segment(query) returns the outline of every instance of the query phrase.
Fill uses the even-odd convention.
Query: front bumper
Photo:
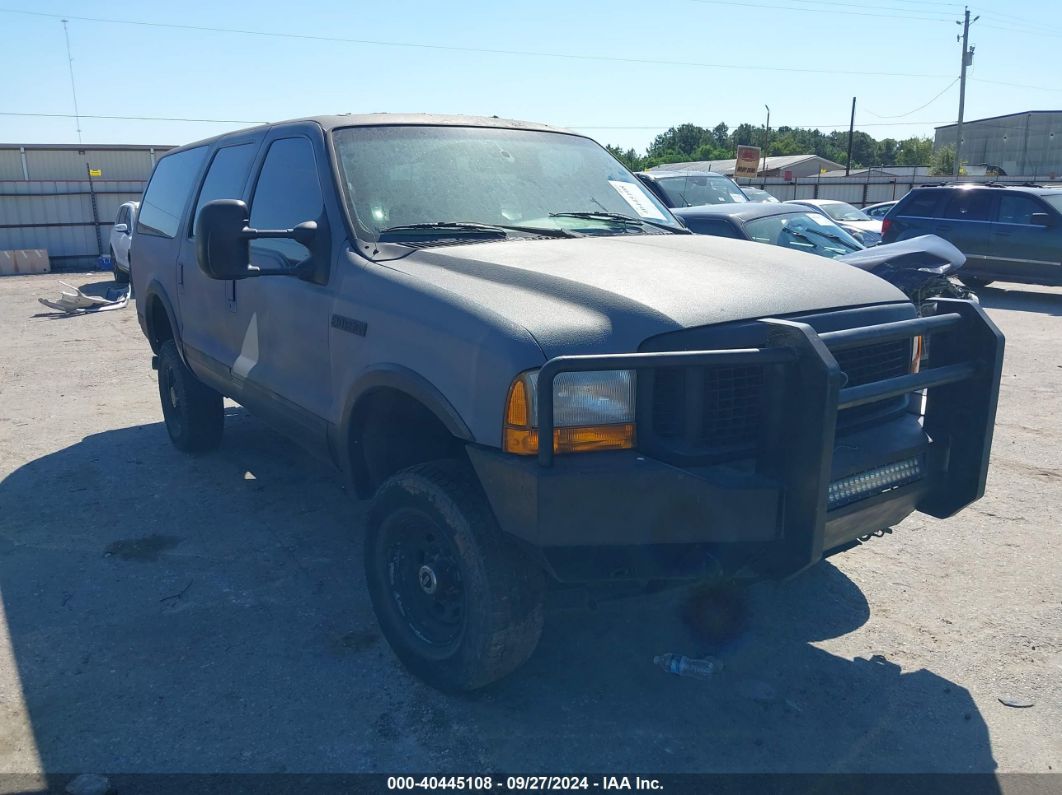
[[[711,570],[730,574],[755,561],[759,571],[778,576],[794,573],[859,537],[895,524],[916,510],[938,517],[947,517],[984,494],[1002,365],[1003,336],[978,306],[965,301],[939,299],[933,316],[819,334],[806,324],[780,320],[761,321],[771,327],[766,347],[753,349],[558,357],[544,365],[539,375],[540,439],[553,438],[552,383],[560,372],[752,363],[774,364],[762,441],[753,459],[713,466],[677,467],[634,451],[556,456],[546,447],[535,460],[471,446],[468,452],[503,530],[542,550],[558,578],[572,581],[616,577],[695,577]],[[928,338],[929,358],[921,372],[848,388],[832,351],[917,335]],[[830,509],[829,484],[894,463],[917,461],[919,478]],[[915,411],[876,426],[835,438],[838,410],[910,392]]]

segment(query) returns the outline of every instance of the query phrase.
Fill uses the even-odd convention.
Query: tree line
[[[668,163],[734,159],[738,145],[764,146],[765,126],[742,123],[731,130],[724,122],[710,129],[690,123],[674,126],[656,136],[643,155],[632,148],[624,149],[610,145],[605,146],[613,155],[631,169],[637,171]],[[852,169],[884,165],[929,166],[934,173],[951,174],[953,151],[949,146],[934,152],[932,139],[928,137],[912,137],[901,140],[886,138],[878,140],[863,131],[856,131],[852,137]],[[783,126],[771,130],[767,150],[767,156],[814,154],[841,164],[846,162],[848,146],[848,130],[825,133],[819,130]]]

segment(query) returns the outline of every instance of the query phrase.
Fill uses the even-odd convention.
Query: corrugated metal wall
[[[778,177],[758,178],[752,180],[738,179],[739,184],[762,188],[782,201],[813,198],[845,201],[858,207],[899,199],[915,186],[954,181],[949,177],[936,177],[930,176],[904,177],[871,176],[866,178],[844,177],[812,177],[787,181]],[[1024,178],[965,177],[956,181],[975,183],[995,182],[1021,184]]]
[[[0,250],[34,248],[47,249],[54,271],[96,268],[99,255],[107,253],[111,226],[121,203],[140,199],[156,158],[170,147],[142,147],[0,146]],[[89,168],[101,170],[102,176],[89,178]]]

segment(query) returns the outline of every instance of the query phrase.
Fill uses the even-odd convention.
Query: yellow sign
[[[90,177],[102,177],[102,169],[94,168],[90,168],[88,172]]]
[[[734,176],[753,178],[758,175],[760,163],[760,148],[752,146],[737,146],[737,155]]]

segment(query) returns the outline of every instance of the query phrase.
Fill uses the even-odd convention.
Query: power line
[[[27,112],[18,112],[0,111],[0,116],[21,117],[68,118],[111,120],[156,121],[209,123],[230,124],[268,124],[260,120],[222,119],[175,117],[143,116],[75,114]]]
[[[719,5],[728,6],[814,13],[824,13],[834,15],[843,15],[878,18],[923,21],[946,22],[951,20],[941,17],[917,16],[906,14],[883,14],[868,12],[837,10],[830,8],[807,8],[765,3],[743,2],[736,0],[688,0],[698,4],[715,6]],[[906,13],[909,9],[897,9]]]
[[[104,17],[65,15],[67,19],[93,23],[126,25],[200,32],[246,35],[251,36],[364,45],[497,55],[541,57],[571,60],[719,69],[836,75],[836,69],[824,69],[793,67],[779,67],[637,58],[542,51],[468,47],[464,46],[368,39],[296,33],[144,21]],[[923,78],[937,79],[951,75],[914,73],[862,71],[845,70],[845,74],[872,77]],[[0,8],[0,12],[48,18],[64,18],[64,15],[18,9]]]
[[[867,109],[868,113],[877,118],[886,119],[895,119],[904,118],[924,109],[941,97],[959,81],[959,78],[956,78],[931,99],[924,104],[906,113],[896,115],[888,116],[879,115],[871,110]]]

